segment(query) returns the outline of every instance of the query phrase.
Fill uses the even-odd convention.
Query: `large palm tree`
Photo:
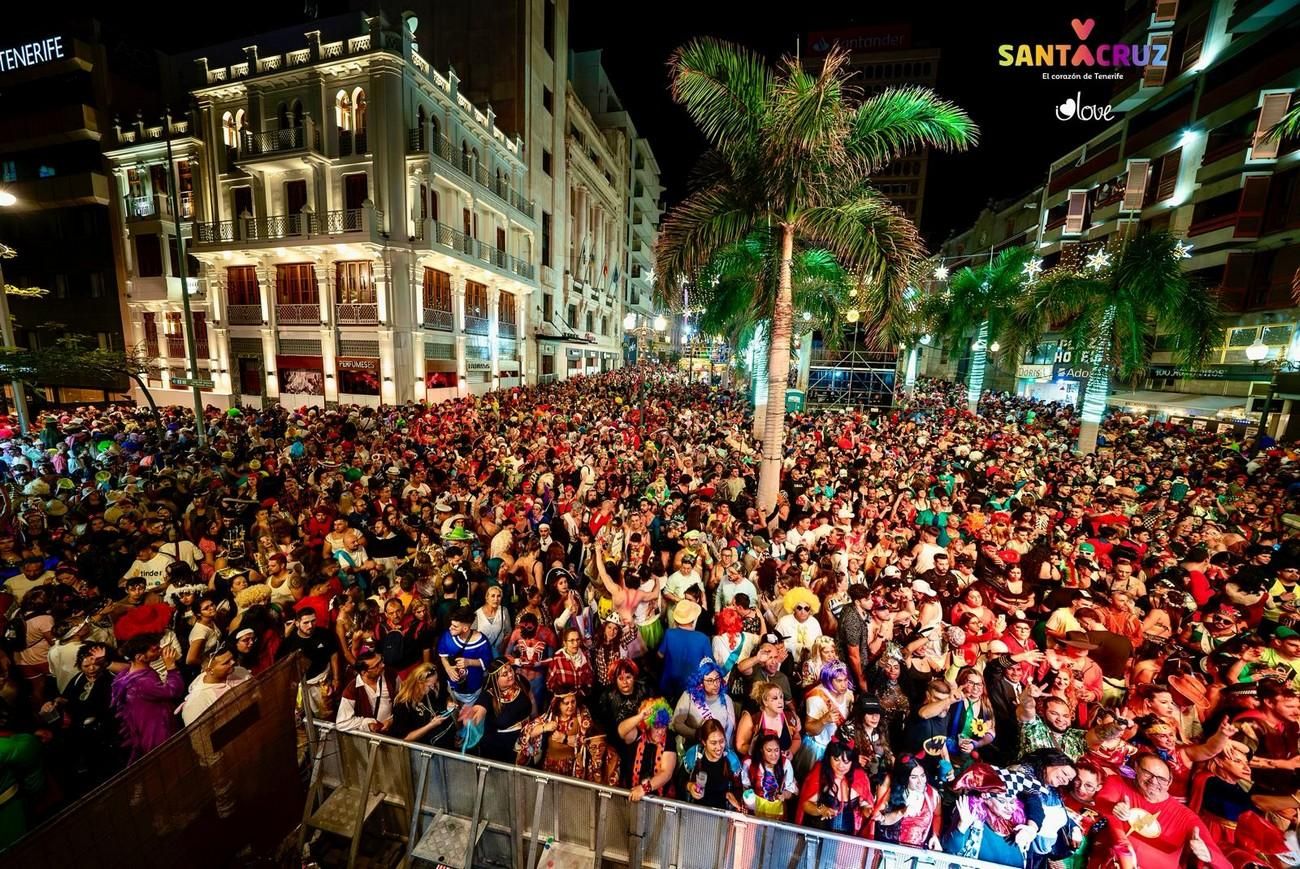
[[[1064,323],[1064,341],[1089,371],[1084,394],[1078,449],[1085,453],[1094,452],[1112,377],[1133,381],[1149,363],[1155,333],[1168,334],[1180,364],[1191,369],[1203,364],[1215,346],[1221,318],[1217,299],[1209,289],[1188,279],[1180,264],[1186,252],[1178,240],[1164,230],[1119,240],[1091,253],[1083,262],[1053,268],[1034,283],[1014,315],[1005,342],[1017,354],[1037,342],[1055,324]]]
[[[964,267],[952,275],[945,291],[931,298],[936,303],[934,332],[958,348],[974,333],[975,337],[967,383],[967,398],[970,411],[975,413],[984,383],[990,347],[1001,342],[1006,333],[1012,310],[1020,302],[1030,275],[1025,266],[1033,259],[1031,248],[1007,248],[993,256],[981,265]]]
[[[771,322],[778,292],[779,235],[762,229],[718,252],[701,273],[700,286],[690,292],[691,304],[704,307],[697,323],[700,332],[725,338],[735,354],[745,354],[752,343],[760,354],[768,352],[764,324]],[[841,331],[846,310],[853,304],[857,283],[824,248],[796,250],[791,266],[792,327],[804,334],[820,329],[832,344]],[[763,436],[766,418],[763,412],[769,398],[765,359],[754,371],[755,402],[754,435]]]
[[[805,71],[796,59],[786,57],[774,71],[758,53],[720,40],[703,37],[684,45],[671,57],[671,91],[711,144],[694,173],[691,193],[664,217],[657,249],[656,268],[660,297],[674,304],[679,277],[692,278],[721,250],[767,225],[778,235],[777,286],[770,331],[769,388],[758,496],[759,507],[773,509],[779,489],[784,439],[784,392],[788,378],[792,324],[791,270],[797,243],[826,249],[864,286],[877,286],[877,307],[862,312],[867,326],[880,326],[903,291],[909,266],[924,250],[914,225],[869,182],[872,174],[899,157],[925,147],[960,149],[974,142],[977,130],[964,111],[921,88],[889,89],[864,99],[850,86],[846,52],[836,49],[826,56],[819,75]]]

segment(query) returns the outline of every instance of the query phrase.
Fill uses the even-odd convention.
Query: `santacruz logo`
[[[1135,68],[1151,66],[1162,67],[1168,65],[1167,46],[1160,44],[1102,44],[1092,47],[1084,43],[1096,24],[1092,18],[1082,21],[1076,18],[1070,23],[1080,44],[1061,43],[1055,44],[1004,44],[998,46],[999,66]]]

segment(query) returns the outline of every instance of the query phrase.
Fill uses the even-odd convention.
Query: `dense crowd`
[[[5,625],[0,662],[0,849],[57,800],[75,797],[165,741],[239,684],[296,650],[307,665],[303,704],[342,729],[386,734],[629,789],[631,800],[657,796],[1018,867],[1289,866],[1300,861],[1300,633],[1296,632],[1300,555],[1291,513],[1300,484],[1296,455],[1270,442],[1245,444],[1151,420],[1112,415],[1093,456],[1071,452],[1078,421],[1072,408],[990,393],[973,416],[954,385],[924,382],[902,407],[877,413],[824,409],[791,418],[780,501],[768,515],[754,505],[759,459],[742,397],[646,367],[427,406],[209,411],[204,448],[185,410],[90,409],[46,418],[27,438],[1,430],[0,463],[11,519],[0,535]]]

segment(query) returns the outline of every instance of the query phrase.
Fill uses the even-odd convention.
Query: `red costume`
[[[1179,869],[1185,851],[1190,854],[1188,843],[1195,829],[1210,852],[1209,865],[1217,869],[1232,869],[1232,865],[1220,850],[1210,829],[1196,814],[1173,798],[1153,803],[1125,778],[1115,775],[1109,778],[1095,799],[1095,805],[1101,815],[1109,820],[1107,827],[1101,831],[1090,853],[1089,866],[1098,869],[1109,866],[1122,857],[1130,856],[1141,869]],[[1134,809],[1150,813],[1158,822],[1159,831],[1149,837],[1130,831],[1130,824],[1115,817],[1113,810],[1118,802],[1125,802]]]

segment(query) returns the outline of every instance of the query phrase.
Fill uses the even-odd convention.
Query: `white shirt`
[[[213,683],[206,683],[203,673],[190,684],[187,696],[179,709],[184,724],[188,726],[234,687],[251,678],[250,672],[246,668],[235,666],[225,681]]]
[[[372,708],[378,713],[376,718],[365,718],[357,715],[354,702],[346,697],[340,699],[336,720],[336,725],[339,730],[346,731],[368,730],[370,723],[377,721],[387,721],[392,717],[393,701],[382,675],[375,688],[371,688],[359,675],[355,683],[356,687],[366,692]]]
[[[146,590],[150,590],[160,587],[164,584],[166,568],[178,560],[170,554],[161,551],[145,562],[135,560],[124,576],[123,581],[136,577],[141,577],[145,579]]]
[[[813,615],[801,623],[792,612],[781,617],[777,622],[775,628],[776,632],[786,637],[785,643],[788,651],[793,657],[795,661],[802,661],[805,653],[822,634],[821,626]]]
[[[918,574],[926,572],[930,570],[934,567],[934,558],[936,553],[945,552],[945,548],[935,544],[921,543],[917,550],[916,559],[913,568],[913,573]]]

